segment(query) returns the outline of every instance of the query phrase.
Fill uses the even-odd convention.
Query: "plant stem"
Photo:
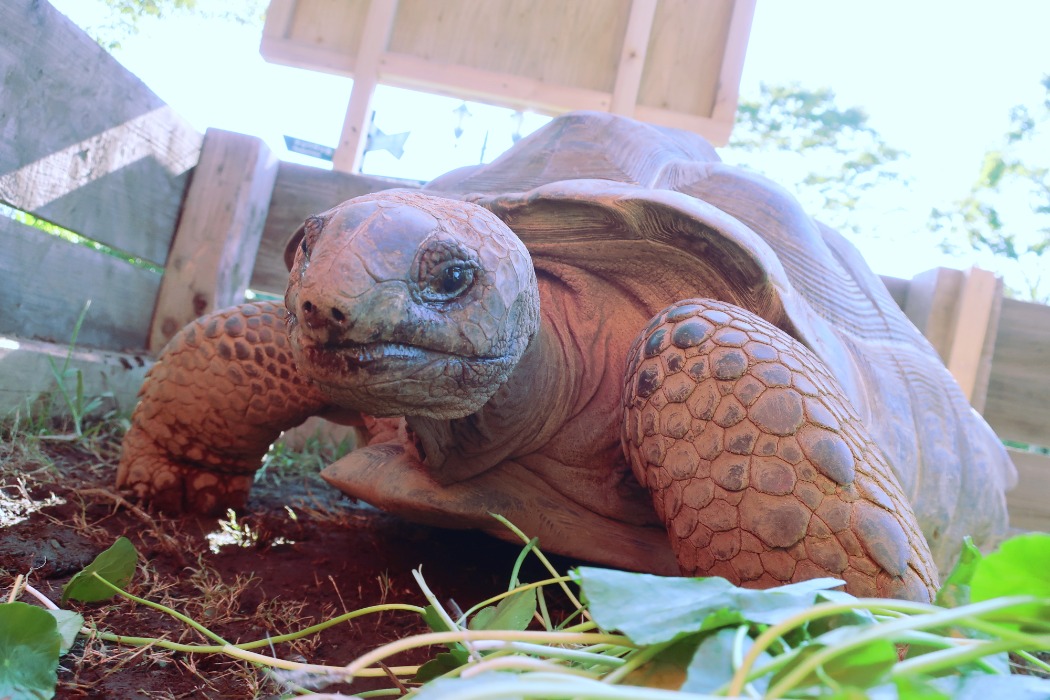
[[[173,609],[158,603],[144,599],[129,593],[100,576],[97,571],[93,571],[92,575],[106,586],[119,595],[130,600],[165,613],[184,623],[218,644],[227,645],[227,641],[191,618]]]
[[[561,632],[530,631],[478,630],[460,630],[453,632],[433,632],[393,641],[368,653],[349,664],[342,669],[343,674],[350,677],[357,675],[360,671],[394,654],[419,647],[460,643],[466,645],[470,642],[482,640],[536,642],[552,644],[585,644],[608,643],[628,647],[636,647],[625,636],[597,633],[576,634]]]
[[[490,515],[496,519],[521,539],[525,543],[527,544],[532,540],[512,523],[504,517],[498,514],[490,513]],[[561,575],[546,557],[537,545],[532,551],[551,574],[553,578],[558,579],[563,577]],[[581,609],[584,607],[564,582],[559,584],[563,591],[570,601],[576,608]]]

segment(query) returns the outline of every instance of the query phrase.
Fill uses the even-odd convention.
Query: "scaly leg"
[[[692,298],[668,308],[655,319],[632,347],[625,387],[624,449],[639,481],[650,489],[657,513],[664,521],[683,574],[722,576],[738,584],[760,588],[824,576],[844,578],[847,591],[855,595],[930,600],[937,587],[937,575],[929,549],[897,479],[833,377],[814,354],[786,333],[746,310],[717,301]]]
[[[172,339],[146,377],[123,446],[116,484],[166,511],[190,510],[213,514],[244,505],[254,474],[267,450],[281,432],[326,409],[325,402],[319,391],[299,376],[293,364],[286,330],[284,306],[279,303],[263,302],[245,304],[212,313],[186,326]]]

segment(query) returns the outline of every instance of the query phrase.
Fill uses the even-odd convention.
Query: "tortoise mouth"
[[[411,367],[428,364],[438,359],[450,357],[448,354],[403,343],[385,342],[366,343],[338,342],[339,343],[303,344],[301,348],[301,357],[305,364],[326,374],[343,375],[351,375],[362,371],[371,374],[380,374],[391,371],[410,369]]]

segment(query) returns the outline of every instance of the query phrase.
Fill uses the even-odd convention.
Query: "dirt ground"
[[[216,518],[162,517],[122,503],[112,487],[120,439],[115,433],[90,440],[68,441],[32,438],[5,439],[0,446],[0,517],[25,519],[0,527],[0,593],[7,597],[18,574],[28,575],[29,583],[57,603],[68,579],[123,534],[139,550],[140,564],[128,591],[185,613],[231,642],[247,642],[297,630],[355,609],[386,602],[426,605],[410,571],[420,565],[428,585],[443,602],[453,600],[463,609],[505,589],[519,548],[473,532],[446,531],[406,523],[338,494],[313,473],[269,472],[255,486],[248,508],[234,522],[226,520],[225,533],[239,535],[242,543],[214,546],[208,536],[223,530]],[[249,664],[223,657],[119,645],[82,636],[60,663],[58,698],[258,698],[279,696],[286,688]],[[295,642],[257,650],[287,659],[342,666],[383,643],[426,629],[415,614],[386,612],[361,618]],[[210,642],[170,616],[119,598],[111,603],[69,604],[97,629],[128,636],[159,637],[196,645]],[[387,679],[356,681],[353,686],[329,686],[326,691],[354,692],[393,685]],[[21,510],[25,495],[37,502],[54,502],[24,517]],[[407,665],[424,662],[435,650],[396,660]],[[537,567],[523,572],[522,580],[538,580],[547,576]],[[570,564],[557,561],[562,572]]]

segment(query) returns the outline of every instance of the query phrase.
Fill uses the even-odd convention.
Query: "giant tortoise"
[[[765,179],[722,163],[709,144],[696,135],[599,113],[574,113],[553,120],[492,163],[453,171],[416,190],[389,190],[353,199],[305,221],[285,254],[291,272],[284,305],[260,301],[218,311],[189,324],[170,342],[146,379],[119,464],[119,485],[163,508],[214,512],[243,505],[261,457],[280,433],[315,414],[365,429],[368,441],[323,472],[341,490],[412,521],[506,534],[489,513],[501,513],[551,551],[610,565],[664,574],[719,575],[747,586],[764,587],[820,576],[841,577],[852,594],[927,599],[966,534],[987,543],[1006,530],[1005,492],[1015,476],[993,432],[969,405],[938,358],[846,239],[808,217],[786,191]]]

